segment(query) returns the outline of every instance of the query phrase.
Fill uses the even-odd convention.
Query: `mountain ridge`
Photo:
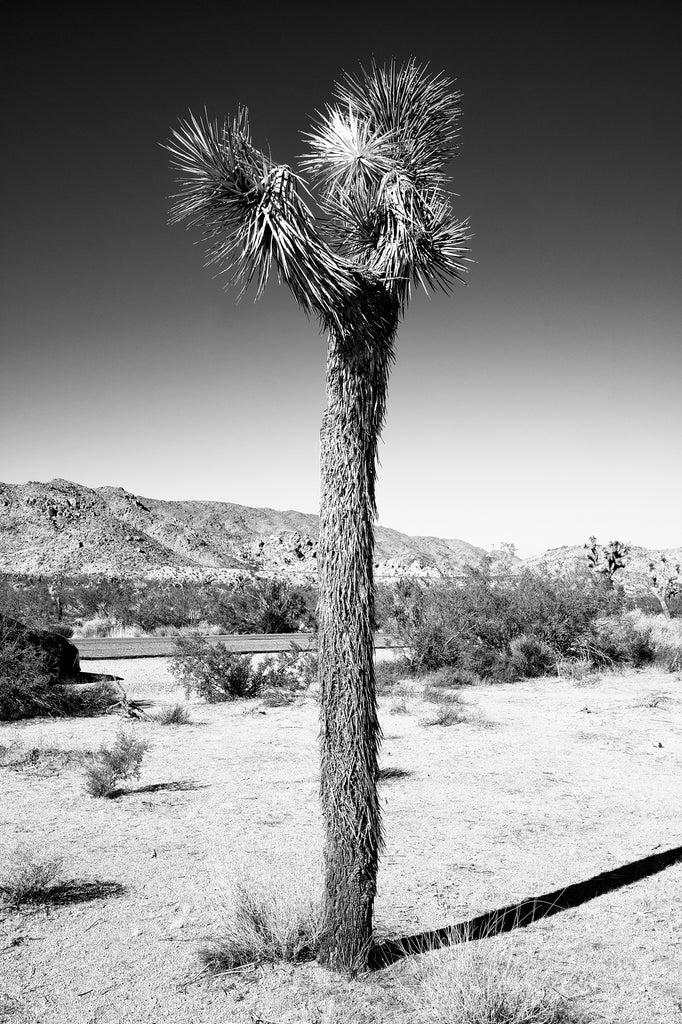
[[[93,488],[58,478],[46,483],[31,481],[25,484],[0,484],[0,571],[27,574],[103,574],[177,578],[208,574],[273,572],[315,576],[318,515],[290,510],[283,511],[208,500],[167,500],[144,497],[111,485]],[[411,572],[420,575],[459,574],[466,565],[479,564],[488,552],[463,540],[410,536],[389,528],[376,526],[375,570],[378,576],[396,576]]]
[[[206,500],[168,500],[143,497],[111,484],[95,488],[58,478],[46,483],[31,481],[25,484],[0,484],[0,572],[30,575],[108,575],[178,580],[227,579],[245,575],[274,573],[312,579],[316,577],[316,551],[319,519],[315,514]],[[505,557],[459,539],[408,535],[388,527],[376,526],[375,575],[380,580],[410,575],[423,577],[460,576],[467,567],[480,565],[486,557]],[[665,554],[670,564],[682,562],[682,548],[650,549],[632,545],[626,568],[618,574],[627,589],[647,589],[648,562]],[[585,561],[585,551],[581,545],[566,545],[524,560],[513,557],[513,564],[557,570]]]

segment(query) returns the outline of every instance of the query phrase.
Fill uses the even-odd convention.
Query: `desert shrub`
[[[0,892],[5,902],[14,907],[30,902],[38,902],[45,898],[60,876],[63,862],[60,858],[48,857],[36,853],[24,845],[17,845],[0,867]]]
[[[291,583],[284,579],[275,577],[265,579],[259,578],[245,583],[236,589],[231,599],[235,624],[238,632],[269,633],[287,633],[316,628],[316,600],[312,588],[304,588]]]
[[[91,686],[83,686],[76,684],[59,684],[55,682],[53,656],[30,641],[25,633],[15,628],[12,622],[0,616],[0,721],[11,721],[40,716],[60,717],[69,716],[90,716],[102,714],[113,700],[115,691],[109,683],[102,683]]]
[[[409,667],[402,658],[393,658],[389,660],[383,660],[376,662],[375,667],[376,690],[379,695],[391,694],[402,678],[409,674]]]
[[[392,702],[388,709],[390,714],[408,714],[408,706],[406,700],[403,698],[396,700]]]
[[[662,644],[657,647],[656,656],[656,662],[661,665],[664,669],[672,673],[682,671],[682,647],[673,645]]]
[[[75,627],[80,636],[136,635],[168,630],[198,629],[205,622],[223,632],[289,632],[316,628],[316,598],[315,587],[279,580],[273,581],[180,583],[163,580],[137,580],[107,577],[61,577],[58,581],[13,574],[0,574],[0,612],[44,627]]]
[[[262,698],[262,702],[265,707],[273,708],[287,706],[296,702],[296,694],[291,691],[280,689],[273,689],[263,693]]]
[[[120,729],[112,746],[102,745],[98,751],[90,757],[85,773],[85,789],[91,796],[99,798],[113,798],[118,794],[120,783],[128,778],[140,778],[142,761],[150,746],[147,740],[136,737],[133,732]]]
[[[262,679],[253,671],[251,656],[235,654],[229,651],[224,643],[211,644],[201,636],[179,637],[175,644],[175,652],[170,660],[171,672],[182,681],[187,698],[194,692],[208,703],[215,703],[257,696],[262,688]]]
[[[321,915],[318,901],[290,879],[287,884],[235,881],[222,886],[219,896],[222,911],[221,935],[199,951],[199,958],[204,965],[214,972],[232,970],[247,965],[266,963],[307,961],[315,959],[321,931]]]
[[[183,682],[187,696],[195,693],[211,703],[254,697],[277,691],[299,692],[307,688],[317,677],[317,656],[315,652],[303,651],[294,644],[291,651],[263,658],[256,664],[251,656],[231,653],[222,642],[211,644],[203,637],[178,637],[171,661],[171,671]]]
[[[597,667],[605,667],[613,665],[628,664],[640,667],[650,664],[656,659],[656,649],[650,631],[647,627],[638,627],[630,617],[609,617],[597,620],[591,634],[577,641],[575,650],[577,654],[585,656]]]
[[[253,668],[254,676],[259,679],[262,688],[302,691],[318,679],[318,657],[316,651],[304,651],[293,642],[291,650],[262,658],[258,664]]]
[[[633,612],[629,616],[635,628],[639,631],[647,633],[655,652],[655,662],[663,668],[671,672],[677,672],[682,671],[682,621],[678,619],[669,619],[660,614],[646,615],[639,612]]]
[[[50,713],[52,682],[47,655],[34,646],[26,643],[24,639],[9,627],[5,619],[0,618],[0,720],[9,721]]]
[[[392,626],[407,646],[412,671],[417,674],[450,666],[468,674],[469,679],[508,680],[519,678],[526,671],[534,675],[555,670],[556,660],[581,653],[581,646],[594,636],[597,619],[620,612],[625,606],[623,593],[585,570],[559,576],[536,570],[512,571],[507,567],[493,573],[488,561],[480,567],[467,570],[464,580],[459,583],[402,581],[395,590],[391,616]]]
[[[191,724],[192,720],[188,708],[182,704],[175,704],[175,705],[165,708],[149,716],[152,721],[161,725],[171,725],[175,726]]]
[[[511,640],[507,665],[510,680],[526,678],[534,678],[547,675],[556,675],[557,653],[547,642],[535,636],[530,636],[523,634]]]
[[[432,715],[422,720],[422,725],[429,727],[437,726],[444,727],[450,727],[457,724],[462,724],[468,720],[467,715],[459,703],[441,703],[435,709]]]

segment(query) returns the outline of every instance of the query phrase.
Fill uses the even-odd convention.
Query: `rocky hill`
[[[57,478],[49,483],[30,482],[24,485],[0,484],[0,571],[42,575],[67,574],[99,574],[180,579],[225,578],[247,572],[281,572],[294,576],[315,577],[318,516],[294,511],[279,511],[211,501],[167,501],[137,496],[117,487],[90,488]],[[478,564],[487,552],[463,541],[411,536],[378,526],[376,538],[376,576],[393,577],[410,573],[422,575],[459,574],[466,564]]]
[[[24,485],[0,484],[0,571],[45,576],[60,574],[98,574],[182,580],[227,579],[252,573],[280,573],[301,579],[315,579],[318,517],[312,514],[256,508],[229,503],[202,501],[166,501],[138,496],[116,487],[90,488],[58,478],[48,483],[30,482]],[[380,526],[376,532],[376,578],[390,580],[407,574],[421,576],[460,575],[467,565],[477,566],[488,552],[461,540],[409,536]],[[682,562],[682,547],[662,552],[632,546],[626,567],[617,576],[630,591],[647,590],[648,562],[665,554],[670,565]],[[555,548],[517,565],[546,566],[553,571],[585,563],[585,550],[578,546]]]

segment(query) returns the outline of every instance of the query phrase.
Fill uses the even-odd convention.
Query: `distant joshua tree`
[[[659,602],[661,611],[667,619],[671,618],[670,602],[682,593],[682,566],[679,562],[674,564],[670,562],[665,554],[661,554],[648,562],[648,579],[650,589]]]
[[[591,536],[583,548],[587,550],[587,557],[588,567],[595,573],[601,575],[608,585],[612,585],[615,572],[625,567],[626,559],[630,552],[629,546],[617,540],[605,545],[598,544],[596,537]]]
[[[325,882],[320,962],[351,973],[365,966],[372,935],[372,914],[382,833],[377,787],[379,732],[373,663],[374,601],[373,564],[377,447],[385,415],[388,382],[398,324],[405,311],[413,284],[446,290],[465,273],[467,222],[454,219],[444,169],[457,150],[459,97],[450,80],[410,60],[406,64],[364,69],[355,77],[347,74],[334,88],[335,105],[327,107],[306,135],[310,150],[300,164],[309,173],[323,218],[317,220],[304,196],[313,197],[302,177],[252,146],[247,111],[241,107],[233,119],[220,121],[188,115],[166,144],[180,177],[170,219],[201,228],[208,248],[207,264],[229,270],[243,291],[254,280],[260,296],[273,265],[302,309],[317,318],[328,339],[327,404],[321,431],[320,591],[321,797],[325,830]]]

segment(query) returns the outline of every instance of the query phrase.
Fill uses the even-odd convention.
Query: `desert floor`
[[[14,911],[0,904],[0,1020],[9,1024],[163,1024],[323,1022],[408,1020],[404,995],[414,980],[415,960],[424,971],[440,969],[439,953],[409,958],[350,983],[312,965],[270,967],[214,978],[201,973],[196,951],[221,930],[220,880],[237,876],[318,886],[321,839],[318,804],[317,703],[310,696],[289,707],[263,708],[258,700],[209,706],[191,700],[193,725],[169,727],[125,720],[126,726],[152,741],[141,774],[117,800],[95,800],[83,790],[83,767],[77,763],[54,770],[47,759],[30,769],[0,768],[0,856],[18,844],[62,858],[73,898]],[[435,928],[623,868],[621,885],[605,894],[501,937],[484,940],[527,971],[539,973],[593,1020],[613,1024],[673,1024],[682,1018],[682,860],[628,885],[628,864],[682,845],[682,680],[677,676],[650,670],[600,676],[587,684],[549,679],[463,690],[468,722],[448,727],[424,725],[434,707],[421,700],[417,683],[405,713],[390,713],[396,698],[382,696],[383,766],[404,772],[381,783],[386,839],[375,915],[379,929],[398,936]],[[114,715],[94,719],[42,720],[0,726],[0,744],[88,751],[113,738],[122,721]],[[151,697],[160,706],[183,699],[164,659],[83,663],[83,669],[120,675],[130,696]]]

